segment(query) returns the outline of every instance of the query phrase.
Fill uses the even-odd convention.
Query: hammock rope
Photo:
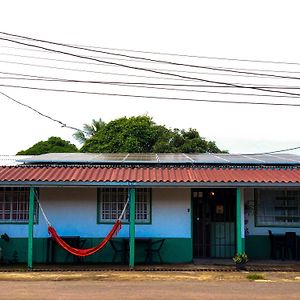
[[[109,240],[116,236],[120,230],[122,226],[122,222],[121,221],[124,216],[127,207],[129,202],[129,196],[120,215],[106,237],[97,245],[91,248],[80,249],[73,247],[68,244],[60,237],[59,236],[54,228],[51,224],[44,211],[38,198],[38,196],[35,192],[36,200],[38,203],[43,216],[47,224],[48,228],[48,232],[52,239],[56,241],[60,247],[61,247],[72,254],[81,257],[89,256],[95,253],[101,249],[105,247]]]

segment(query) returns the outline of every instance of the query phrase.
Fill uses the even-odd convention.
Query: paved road
[[[39,299],[43,299],[47,300],[52,299],[58,300],[63,299],[86,299],[90,300],[97,299],[105,300],[114,299],[160,299],[226,299],[290,299],[300,299],[300,282],[286,282],[282,283],[268,282],[224,282],[220,281],[212,282],[186,281],[41,281],[37,282],[19,281],[0,281],[0,299],[10,300],[11,299],[28,299],[32,300]]]

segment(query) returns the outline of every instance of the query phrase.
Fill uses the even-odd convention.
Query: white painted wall
[[[57,231],[59,235],[63,236],[78,235],[82,237],[105,237],[113,225],[109,224],[97,224],[97,188],[40,188],[40,200],[43,208],[50,222]],[[151,224],[136,225],[136,237],[160,237],[191,238],[191,212],[190,189],[176,188],[156,188],[152,190],[152,220]],[[28,225],[6,224],[0,224],[0,232],[5,232],[11,237],[28,237]],[[34,227],[34,237],[48,237],[47,226],[41,212],[39,212],[39,222]],[[125,237],[129,237],[129,226],[124,224],[118,236]]]
[[[300,236],[300,228],[288,227],[255,227],[255,222],[254,209],[250,214],[246,212],[248,211],[246,209],[245,212],[245,220],[248,220],[248,223],[244,225],[246,226],[244,227],[248,228],[249,235],[268,235],[268,231],[269,229],[275,234],[283,234],[288,231],[291,232],[296,232],[298,236],[299,234]],[[245,205],[249,204],[253,207],[254,201],[254,189],[245,189],[244,192],[244,197]]]

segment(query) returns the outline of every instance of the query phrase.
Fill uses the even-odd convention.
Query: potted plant
[[[248,261],[248,257],[246,253],[241,253],[237,254],[232,258],[236,265],[236,269],[239,270],[245,270],[246,268],[246,264]]]

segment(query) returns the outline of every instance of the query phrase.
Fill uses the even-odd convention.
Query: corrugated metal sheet
[[[300,168],[210,168],[177,167],[179,168],[147,167],[117,167],[83,166],[22,166],[10,166],[0,167],[0,182],[31,182],[52,183],[61,182],[65,183],[74,182],[91,182],[95,183],[108,182],[113,182],[117,183],[126,182],[153,183],[248,183],[300,183]]]

